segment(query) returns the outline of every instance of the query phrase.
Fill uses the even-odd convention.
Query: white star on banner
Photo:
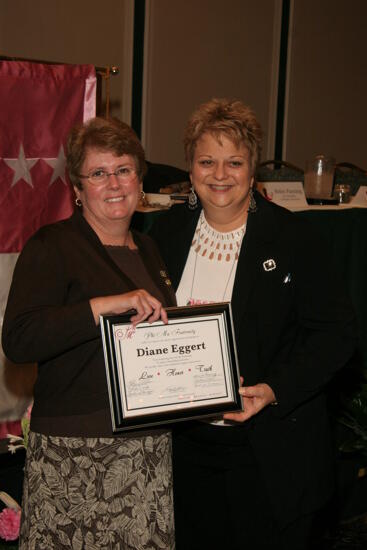
[[[42,158],[46,163],[53,168],[53,173],[49,185],[50,187],[59,177],[65,185],[67,184],[65,172],[66,164],[66,159],[64,151],[63,145],[60,145],[59,153],[57,158]]]
[[[12,182],[11,187],[15,186],[19,181],[23,180],[29,185],[33,188],[32,177],[31,179],[30,169],[38,162],[39,158],[26,158],[24,152],[23,144],[21,142],[19,150],[18,158],[9,159],[3,158],[4,162],[14,171],[13,181]]]

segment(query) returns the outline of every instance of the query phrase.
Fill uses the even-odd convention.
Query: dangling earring
[[[75,201],[76,206],[80,207],[78,208],[82,207],[82,202],[80,198],[76,198]]]
[[[188,198],[188,206],[190,210],[194,210],[197,208],[198,204],[198,199],[193,186],[191,186],[191,189]]]
[[[257,210],[257,205],[252,188],[250,188],[249,195],[250,199],[249,201],[249,205],[248,212],[251,213],[255,213]]]
[[[142,205],[145,205],[145,201],[146,195],[144,191],[145,190],[141,190],[140,195],[140,201]]]

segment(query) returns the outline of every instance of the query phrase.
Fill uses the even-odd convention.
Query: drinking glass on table
[[[336,161],[333,157],[327,157],[323,155],[319,155],[314,158],[306,162],[306,166],[304,180],[304,189],[306,198],[313,202],[320,201],[321,204],[323,200],[331,200],[332,196],[333,184]]]
[[[339,183],[334,186],[334,197],[338,202],[340,204],[344,204],[349,202],[351,197],[351,187],[349,184],[343,183]]]

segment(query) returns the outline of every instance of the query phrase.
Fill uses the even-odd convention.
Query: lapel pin
[[[263,262],[263,267],[265,271],[271,271],[275,269],[276,269],[276,263],[274,259],[269,259]]]
[[[160,274],[164,281],[167,286],[171,286],[172,284],[168,276],[166,271],[162,270],[160,270]]]

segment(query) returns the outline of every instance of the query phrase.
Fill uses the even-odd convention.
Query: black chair
[[[256,180],[260,182],[269,181],[303,181],[304,176],[304,172],[301,168],[286,161],[280,160],[268,160],[260,163],[258,167],[256,176]]]
[[[147,173],[143,180],[143,188],[146,193],[159,193],[160,189],[171,185],[189,181],[189,173],[186,171],[170,165],[153,163],[148,161],[146,162],[148,169]]]

